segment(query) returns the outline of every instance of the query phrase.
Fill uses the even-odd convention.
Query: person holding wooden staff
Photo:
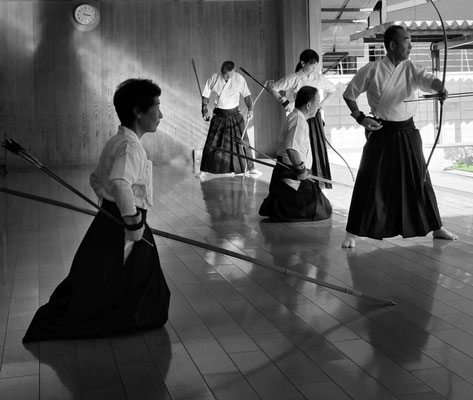
[[[269,190],[269,194],[260,207],[259,214],[268,217],[274,221],[281,221],[292,222],[322,220],[330,217],[332,212],[331,204],[320,189],[318,183],[308,179],[308,172],[312,166],[312,156],[307,119],[312,118],[319,108],[320,97],[316,88],[309,86],[303,86],[296,95],[294,110],[287,116],[281,131],[277,161],[272,174]],[[283,166],[290,166],[290,170]]]
[[[317,66],[319,62],[319,55],[313,49],[306,49],[300,55],[299,60],[294,73],[288,75],[270,85],[270,88],[274,96],[285,108],[287,112],[291,112],[294,108],[294,101],[299,90],[304,86],[311,86],[317,88],[321,99],[318,110],[314,116],[308,119],[311,149],[313,162],[312,171],[314,175],[331,180],[331,174],[326,145],[324,129],[324,125],[321,114],[323,107],[336,93],[336,87],[322,74],[317,72]],[[327,183],[319,183],[321,188],[332,188],[331,184]]]
[[[91,338],[108,336],[146,328],[158,328],[164,325],[168,318],[170,292],[162,271],[152,232],[146,222],[147,208],[152,205],[152,166],[141,143],[144,134],[156,131],[161,118],[160,103],[161,88],[151,81],[144,79],[129,79],[119,85],[115,93],[113,102],[121,124],[116,135],[110,138],[103,149],[98,165],[91,175],[90,183],[100,201],[103,210],[96,215],[75,255],[69,274],[57,287],[46,304],[37,311],[24,337],[23,342],[46,340]],[[125,228],[105,214],[105,211],[124,223]]]
[[[235,143],[233,136],[248,142],[247,138],[242,137],[245,127],[245,121],[239,109],[240,95],[244,98],[247,109],[247,119],[251,119],[253,115],[253,104],[250,92],[245,78],[235,71],[235,65],[233,61],[226,61],[222,64],[220,73],[215,73],[207,80],[202,93],[202,116],[205,121],[209,119],[208,107],[209,99],[212,93],[216,94],[215,106],[203,152],[200,167],[200,172],[197,177],[204,178],[206,172],[217,174],[231,173],[238,174],[244,173],[247,166],[250,174],[255,175],[261,174],[255,167],[253,161],[248,161],[248,166],[245,159],[215,150],[221,148],[237,153],[251,156],[251,152],[247,151],[244,146]]]

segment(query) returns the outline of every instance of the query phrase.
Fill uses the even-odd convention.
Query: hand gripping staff
[[[245,255],[212,245],[163,231],[151,228],[152,233],[159,236],[187,244],[232,257],[284,274],[328,288],[337,291],[375,302],[389,307],[397,304],[392,300],[362,293],[362,292],[325,282],[319,280],[306,275],[253,258]],[[5,188],[0,186],[0,191],[8,194],[26,198],[79,212],[93,216],[97,215],[94,211],[79,207],[66,203],[47,198]]]
[[[7,150],[21,157],[50,176],[61,184],[107,216],[109,218],[126,229],[127,225],[105,210],[86,196],[66,182],[47,168],[38,160],[30,153],[26,150],[19,144],[12,139],[3,138],[2,141],[2,146]],[[144,238],[140,239],[142,240],[150,246],[153,247],[155,246],[150,242]]]
[[[340,158],[345,164],[347,167],[351,175],[353,182],[355,181],[355,178],[352,170],[348,163],[342,155],[333,147],[324,134],[324,136],[323,134],[324,139],[329,146]],[[252,79],[259,85],[265,89],[273,96],[273,93],[264,85],[255,78],[247,71],[243,68],[239,67],[242,71]]]

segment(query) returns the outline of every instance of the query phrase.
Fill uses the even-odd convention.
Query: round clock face
[[[76,22],[84,26],[93,25],[96,21],[98,17],[98,12],[96,8],[88,4],[81,4],[76,7],[73,15]]]

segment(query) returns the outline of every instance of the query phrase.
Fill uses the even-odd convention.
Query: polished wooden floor
[[[359,240],[356,249],[341,249],[351,189],[340,185],[326,192],[335,209],[330,220],[311,223],[272,224],[257,216],[259,207],[268,190],[269,169],[259,178],[223,177],[201,181],[194,177],[193,165],[155,166],[155,205],[148,219],[152,227],[229,249],[330,282],[397,301],[396,307],[386,307],[280,274],[243,261],[156,236],[162,264],[172,292],[170,318],[165,328],[105,339],[49,342],[22,345],[21,339],[37,307],[47,301],[53,289],[66,276],[73,256],[91,220],[91,216],[0,193],[0,400],[59,399],[195,399],[223,399],[412,400],[473,399],[473,201],[472,178],[443,174],[434,175],[440,210],[446,226],[461,237],[456,243],[434,240],[430,237],[409,239]],[[40,171],[13,170],[0,178],[2,186],[84,206],[88,206]],[[92,197],[88,182],[89,168],[55,170],[59,175]],[[333,179],[347,181],[347,171],[334,165]]]

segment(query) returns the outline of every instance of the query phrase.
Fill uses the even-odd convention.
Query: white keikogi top
[[[337,91],[335,85],[328,80],[325,76],[317,72],[313,72],[307,75],[301,70],[291,74],[279,80],[272,85],[272,88],[277,91],[286,91],[285,97],[292,103],[288,106],[288,110],[292,111],[294,108],[294,102],[298,91],[304,86],[308,86],[317,88],[321,99],[324,99],[324,93],[329,93]]]
[[[283,164],[292,165],[292,163],[287,154],[286,149],[291,149],[295,150],[299,153],[300,159],[304,162],[307,169],[311,169],[313,161],[309,133],[309,126],[303,113],[299,109],[294,109],[286,118],[281,131],[279,142],[279,149],[277,155],[282,157]]]
[[[434,92],[431,88],[432,82],[437,78],[421,66],[414,63],[410,60],[401,61],[396,67],[387,56],[380,60],[372,62],[366,65],[359,70],[348,85],[343,95],[347,99],[355,101],[361,93],[366,92],[369,105],[374,116],[387,121],[404,121],[414,116],[417,108],[416,102],[409,102],[405,103],[404,100],[417,98],[416,91],[419,89],[425,92]]]
[[[203,97],[209,98],[212,92],[216,93],[217,96],[215,100],[215,107],[223,109],[232,109],[238,107],[240,102],[240,94],[244,97],[251,95],[245,79],[241,74],[235,72],[228,81],[225,81],[221,73],[214,73],[206,82],[202,94]]]
[[[123,126],[119,126],[117,134],[108,140],[101,154],[98,166],[90,176],[90,183],[93,189],[100,200],[105,199],[115,202],[111,189],[113,179],[121,179],[126,181],[132,188],[134,195],[135,206],[141,208],[146,209],[153,204],[152,169],[152,163],[147,158],[146,153],[138,136],[131,130]]]

